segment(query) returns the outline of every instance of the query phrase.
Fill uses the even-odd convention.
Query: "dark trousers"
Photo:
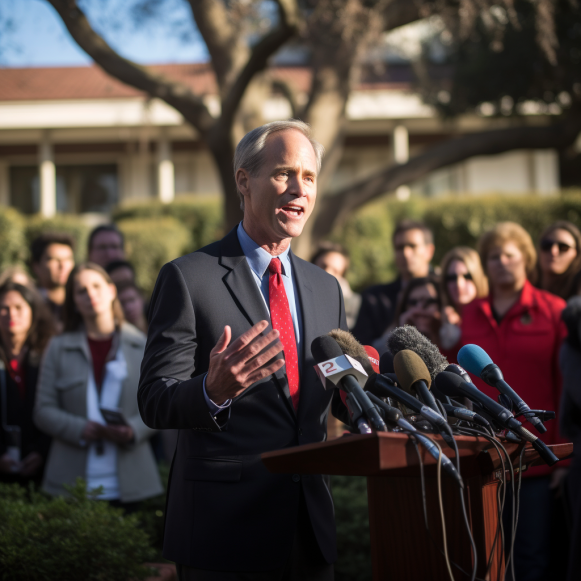
[[[275,570],[246,572],[214,571],[196,569],[185,565],[176,564],[179,581],[334,581],[334,566],[326,562],[321,553],[310,520],[304,500],[301,493],[296,531],[288,559],[284,567]]]

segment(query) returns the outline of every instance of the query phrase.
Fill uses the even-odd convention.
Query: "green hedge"
[[[370,540],[368,519],[367,486],[365,477],[341,476],[332,476],[331,480],[337,530],[337,543],[338,559],[335,566],[335,581],[371,581],[372,577]]]
[[[187,253],[196,250],[221,238],[223,234],[222,217],[222,204],[219,198],[180,197],[170,204],[164,204],[156,200],[152,201],[137,202],[124,205],[115,210],[112,216],[114,222],[122,222],[144,219],[157,219],[161,217],[170,217],[182,223],[191,232],[191,241]]]
[[[122,581],[143,579],[152,574],[151,568],[143,566],[156,555],[150,547],[147,534],[141,530],[137,516],[124,516],[122,509],[112,508],[107,502],[93,500],[87,493],[85,484],[79,479],[76,486],[71,488],[72,497],[68,499],[60,497],[50,498],[40,493],[26,490],[16,484],[12,485],[0,484],[0,563],[1,579],[8,581]]]
[[[166,263],[192,250],[192,235],[186,226],[175,218],[168,216],[157,218],[122,219],[116,223],[125,236],[126,251],[128,260],[132,262],[135,268],[137,284],[148,293],[152,292],[159,270]]]
[[[454,246],[463,245],[475,247],[480,235],[499,221],[511,220],[519,223],[528,231],[536,242],[543,229],[555,220],[566,219],[581,227],[581,193],[572,192],[559,196],[547,197],[531,196],[492,196],[432,199],[413,199],[408,202],[400,202],[392,198],[375,202],[355,213],[345,225],[333,232],[330,238],[345,245],[351,253],[352,263],[348,278],[353,288],[359,290],[372,284],[388,280],[395,276],[394,260],[391,237],[395,223],[404,217],[422,220],[434,231],[436,249],[434,263],[438,264],[443,255]]]
[[[392,198],[379,200],[354,213],[347,223],[336,229],[329,238],[341,243],[350,250],[352,262],[348,277],[353,289],[360,290],[372,284],[392,279],[395,275],[394,260],[391,237],[395,223],[404,217],[424,220],[434,231],[436,247],[435,261],[436,265],[448,249],[458,245],[475,246],[479,235],[500,220],[513,220],[523,225],[536,240],[545,226],[558,219],[568,219],[581,228],[581,192],[571,192],[551,197],[527,196],[452,197],[437,199],[413,199],[407,202],[400,202]],[[223,236],[221,203],[219,199],[178,198],[174,203],[164,205],[157,201],[143,202],[121,207],[114,212],[113,218],[127,237],[129,259],[135,263],[138,282],[148,293],[152,289],[160,267],[166,262],[178,256],[195,250]],[[28,260],[28,244],[38,233],[49,230],[64,230],[74,235],[77,240],[77,260],[85,257],[86,239],[91,227],[74,216],[58,216],[48,221],[37,216],[25,217],[9,207],[0,210],[0,268]]]

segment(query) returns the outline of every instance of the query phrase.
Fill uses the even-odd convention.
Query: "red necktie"
[[[281,263],[279,258],[273,258],[269,265],[269,298],[271,319],[273,328],[278,330],[280,334],[280,339],[283,344],[287,378],[291,397],[295,410],[298,410],[299,392],[299,377],[296,341],[293,323],[281,273]]]

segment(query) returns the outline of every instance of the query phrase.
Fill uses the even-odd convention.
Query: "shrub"
[[[371,581],[372,577],[371,562],[371,553],[369,529],[366,478],[349,476],[332,476],[332,492],[334,501],[337,530],[337,541],[338,559],[335,565],[335,577],[337,581]]]
[[[26,491],[17,485],[0,484],[0,568],[4,581],[122,581],[142,579],[151,574],[151,569],[142,565],[152,557],[147,535],[138,527],[138,519],[133,516],[123,516],[123,510],[113,508],[106,502],[93,500],[87,493],[86,485],[79,479],[74,487],[70,488],[71,498],[49,498],[40,493],[31,491],[29,500]]]
[[[352,258],[348,279],[354,289],[360,290],[372,284],[388,281],[396,275],[391,237],[395,225],[401,218],[422,219],[434,232],[436,251],[433,264],[438,264],[445,253],[454,246],[465,245],[475,248],[480,235],[499,221],[511,220],[520,224],[529,232],[536,243],[542,230],[551,223],[559,219],[569,220],[581,228],[581,193],[571,192],[560,196],[542,197],[534,195],[522,196],[511,196],[453,197],[437,199],[413,199],[407,202],[400,202],[392,198],[380,200],[368,205],[356,212],[342,227],[335,230],[330,237],[348,248]]]
[[[137,218],[120,220],[116,223],[125,236],[127,257],[134,264],[137,284],[148,293],[152,291],[160,269],[166,263],[188,252],[192,245],[192,237],[190,231],[174,217],[164,217],[159,219],[149,218]]]
[[[46,232],[63,232],[71,235],[75,241],[75,258],[77,262],[85,260],[87,252],[87,240],[92,227],[78,216],[71,214],[59,214],[50,219],[38,214],[28,218],[26,225],[26,242],[27,252],[30,247],[31,242],[39,235]]]
[[[154,219],[160,217],[171,217],[182,223],[191,233],[191,243],[185,252],[191,252],[198,249],[219,239],[223,236],[223,211],[221,199],[216,197],[206,198],[184,196],[178,198],[170,204],[164,204],[157,200],[137,202],[118,207],[113,214],[113,220],[117,222],[138,219]]]
[[[25,220],[19,212],[9,207],[3,207],[0,213],[0,269],[17,264],[23,264],[27,258],[27,248],[25,236]]]

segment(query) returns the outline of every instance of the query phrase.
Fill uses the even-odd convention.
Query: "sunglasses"
[[[540,247],[541,251],[546,252],[550,252],[555,244],[558,248],[559,254],[562,254],[573,248],[573,247],[565,243],[549,239],[542,239],[540,242]]]
[[[464,280],[468,280],[469,281],[473,280],[471,273],[461,274],[454,274],[450,273],[452,274],[447,274],[445,277],[445,282],[449,283],[450,282],[455,282],[460,278],[464,278]]]
[[[409,299],[407,303],[408,303],[408,307],[414,307],[421,306],[424,308],[426,308],[430,306],[438,303],[438,299],[431,297],[433,298],[417,299]]]

